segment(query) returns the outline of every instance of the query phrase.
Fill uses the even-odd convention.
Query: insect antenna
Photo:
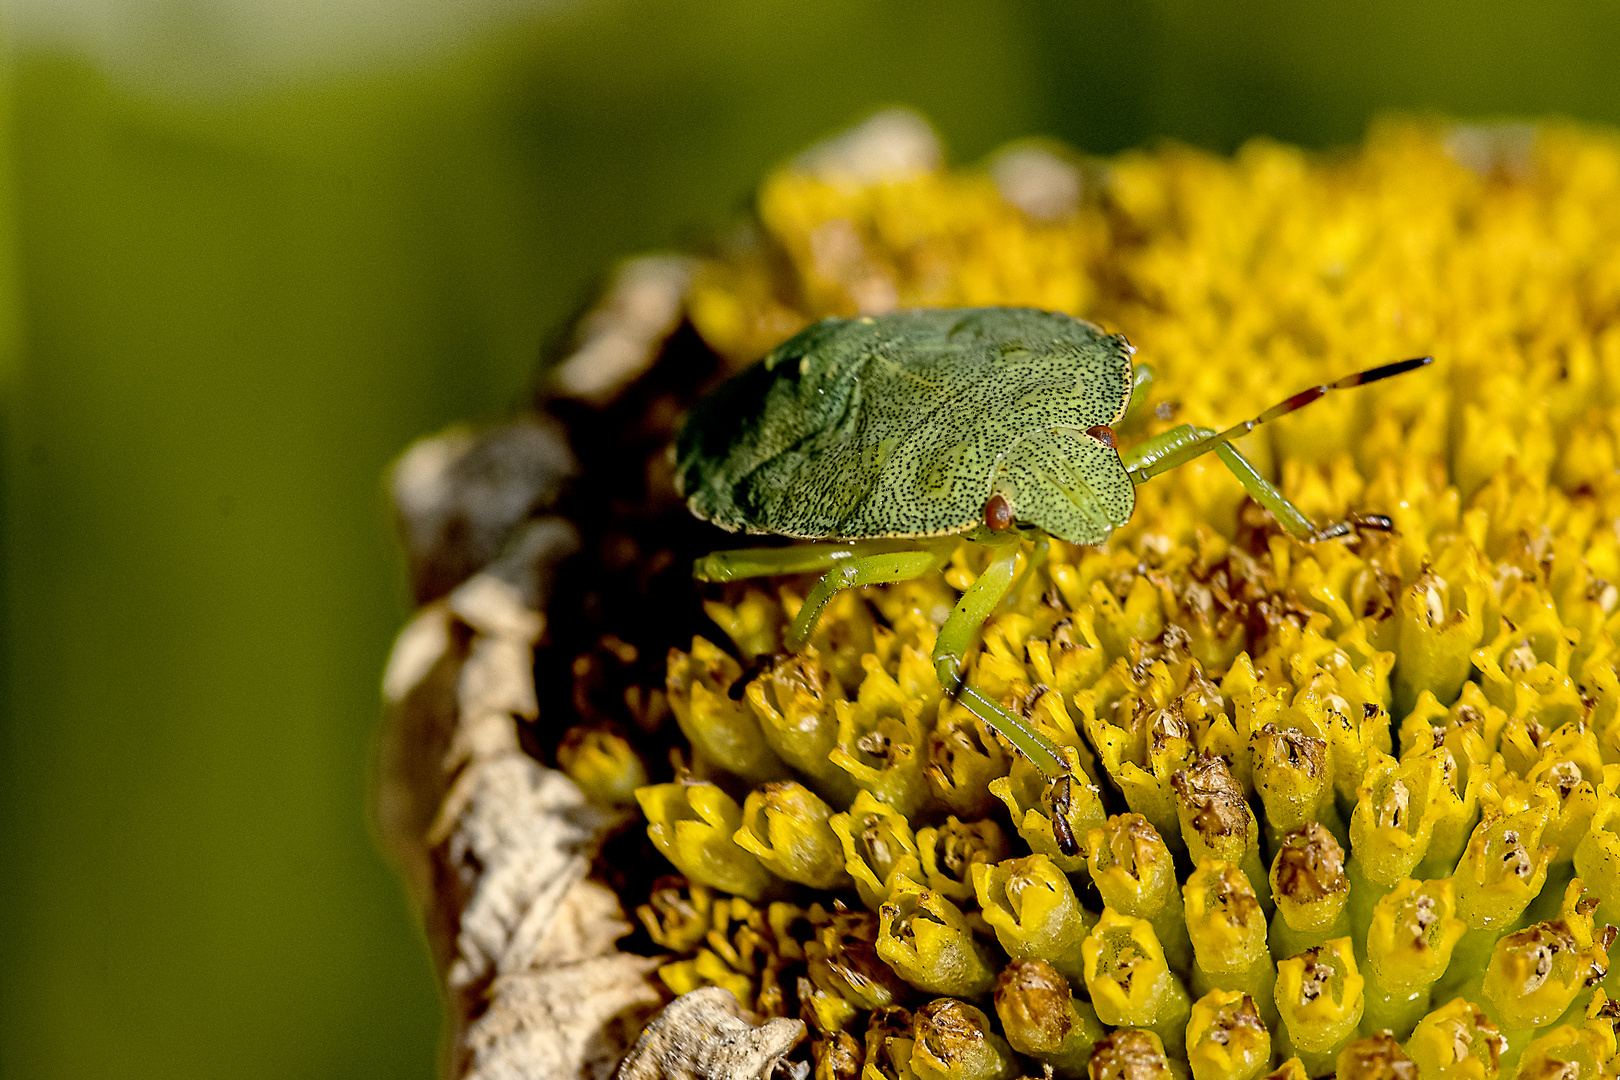
[[[1247,434],[1256,427],[1309,405],[1331,391],[1349,389],[1405,373],[1430,364],[1433,358],[1425,356],[1392,362],[1346,376],[1333,382],[1310,387],[1295,394],[1252,418],[1189,442],[1167,454],[1132,470],[1133,478],[1137,483],[1176,467]]]
[[[1249,433],[1253,428],[1311,404],[1332,390],[1349,389],[1408,372],[1431,363],[1433,357],[1419,357],[1390,363],[1350,375],[1331,383],[1314,386],[1298,393],[1270,408],[1254,418],[1240,422],[1214,436],[1211,442],[1228,442]]]

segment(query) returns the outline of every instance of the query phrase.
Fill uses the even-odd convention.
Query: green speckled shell
[[[1117,423],[1127,406],[1131,387],[1130,347],[1123,338],[1066,315],[1027,309],[910,310],[871,318],[825,320],[804,330],[699,403],[676,441],[677,480],[693,514],[728,530],[822,539],[944,535],[966,531],[981,521],[984,504],[994,491],[1009,499],[1016,519],[1077,543],[1099,543],[1130,516],[1135,492],[1117,452],[1084,434],[1090,426]]]

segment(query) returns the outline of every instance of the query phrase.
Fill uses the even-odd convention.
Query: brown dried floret
[[[1071,1005],[1072,993],[1070,985],[1060,972],[1045,960],[1010,961],[999,976],[995,992],[997,1012],[1010,1036],[1015,1030],[1022,1035],[1020,1050],[1027,1053],[1036,1047],[1053,1051],[1064,1042],[1075,1026]]]
[[[863,1009],[876,1009],[903,1002],[910,994],[909,988],[877,955],[878,920],[876,916],[865,912],[838,911],[804,947],[810,979],[818,987]]]
[[[1099,1039],[1094,1048],[1089,1066],[1090,1080],[1168,1080],[1174,1073],[1157,1036],[1150,1032],[1138,1029],[1119,1029]]]
[[[816,1080],[859,1080],[864,1060],[863,1046],[853,1035],[845,1031],[814,1035],[811,1044],[811,1076]]]
[[[914,1016],[915,1044],[911,1064],[919,1080],[1009,1080],[1017,1074],[1016,1060],[1007,1042],[996,1033],[985,1014],[977,1008],[952,998],[938,998],[924,1006]]]
[[[1173,775],[1171,782],[1195,828],[1203,836],[1211,839],[1245,835],[1251,819],[1242,788],[1233,777],[1225,759],[1217,755],[1204,754],[1199,756],[1192,766]]]
[[[1279,892],[1302,904],[1344,891],[1350,886],[1345,874],[1342,848],[1328,830],[1319,823],[1313,822],[1286,835],[1277,857],[1276,886]]]
[[[1339,1054],[1336,1077],[1340,1080],[1419,1080],[1418,1066],[1406,1054],[1395,1039],[1387,1030],[1366,1038],[1351,1040]]]

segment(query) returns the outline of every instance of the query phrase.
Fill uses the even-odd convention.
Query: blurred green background
[[[0,1075],[7,1077],[429,1077],[434,1070],[439,1004],[423,941],[365,825],[365,773],[381,664],[407,601],[377,478],[405,442],[457,418],[494,414],[523,400],[540,354],[611,258],[699,237],[739,209],[760,172],[806,143],[889,103],[910,103],[934,118],[957,161],[974,159],[1010,137],[1046,132],[1098,153],[1169,137],[1224,150],[1259,132],[1320,147],[1352,142],[1379,111],[1429,108],[1471,118],[1551,114],[1620,123],[1620,9],[1612,0],[1334,3],[786,2],[779,0],[6,0],[0,7],[0,390],[3,394],[4,715],[0,720]]]

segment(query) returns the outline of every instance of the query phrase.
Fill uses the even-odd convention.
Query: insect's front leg
[[[1293,504],[1232,446],[1225,442],[1213,443],[1213,451],[1255,501],[1272,513],[1287,532],[1303,540],[1312,541],[1348,534],[1355,525],[1387,530],[1390,526],[1387,517],[1359,515],[1319,529],[1306,514]],[[1210,441],[1217,433],[1212,429],[1183,424],[1121,452],[1121,457],[1134,483],[1138,483],[1209,452],[1211,448]]]
[[[939,631],[932,659],[941,685],[976,716],[1009,740],[1048,776],[1056,777],[1069,773],[1069,767],[1054,744],[1032,725],[963,682],[963,660],[981,626],[1007,594],[1013,583],[1019,549],[1016,539],[1009,537],[999,548],[997,555],[963,595]]]

